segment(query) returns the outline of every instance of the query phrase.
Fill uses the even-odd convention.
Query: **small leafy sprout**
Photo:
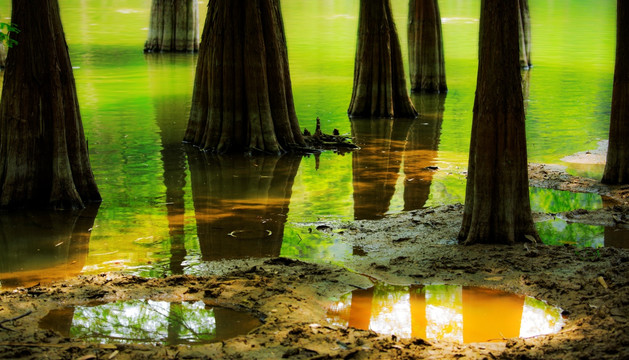
[[[0,22],[0,42],[6,44],[9,48],[13,46],[17,45],[18,42],[15,40],[10,38],[10,33],[12,32],[16,34],[20,32],[16,24]]]

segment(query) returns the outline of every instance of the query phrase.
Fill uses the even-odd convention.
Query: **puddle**
[[[608,246],[605,234],[605,227],[601,226],[588,225],[575,222],[568,222],[561,219],[557,218],[552,220],[536,223],[536,227],[543,243],[549,245],[562,245],[567,244],[574,245],[580,248],[591,247],[595,248],[604,246]]]
[[[177,344],[202,344],[222,341],[240,335],[246,334],[262,324],[260,320],[248,313],[217,307],[212,307],[201,301],[193,302],[172,302],[145,300],[130,300],[91,306],[68,307],[51,311],[39,321],[40,328],[54,330],[64,336],[81,339],[85,341],[101,343],[158,343],[170,345]]]
[[[369,289],[359,289],[345,295],[328,309],[328,320],[331,324],[374,331],[381,334],[394,335],[402,338],[417,337],[429,340],[444,340],[462,343],[502,341],[508,338],[525,337],[554,333],[560,331],[564,323],[560,309],[533,298],[484,288],[466,287],[454,285],[394,286],[380,283]]]

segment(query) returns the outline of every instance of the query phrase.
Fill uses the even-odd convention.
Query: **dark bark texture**
[[[391,11],[390,0],[361,0],[360,5],[359,25],[355,63],[353,91],[348,111],[349,117],[379,117],[414,118],[417,114],[408,94],[399,40]]]
[[[199,25],[198,2],[195,0],[152,0],[151,13],[148,37],[144,49],[145,52],[196,52],[199,48]]]
[[[12,22],[20,25],[20,34],[11,34],[19,43],[9,49],[0,108],[0,207],[20,208],[33,207],[60,209],[83,208],[85,203],[101,201],[90,166],[87,147],[80,115],[72,69],[61,22],[57,0],[39,0],[25,1],[13,0]]]
[[[482,0],[481,9],[478,76],[474,108],[464,215],[459,241],[464,244],[483,243],[497,243],[512,244],[538,238],[531,214],[528,185],[525,121],[519,62],[518,25],[518,1]]]
[[[184,140],[206,150],[217,153],[254,151],[276,153],[305,146],[295,111],[289,69],[285,35],[279,0],[234,0],[228,1],[210,0],[197,66],[190,118]]]
[[[408,29],[409,65],[409,73],[412,92],[421,92],[438,93],[447,91],[443,45],[441,17],[437,0],[409,0]]]
[[[529,7],[528,0],[518,0],[519,8],[519,18],[518,22],[519,26],[520,50],[520,66],[524,69],[528,69],[532,66],[531,55],[531,24]]]
[[[617,5],[617,38],[615,68],[610,121],[609,142],[606,164],[602,180],[603,183],[610,184],[629,184],[629,70],[629,3],[626,1],[618,0]]]

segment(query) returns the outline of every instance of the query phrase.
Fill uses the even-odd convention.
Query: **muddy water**
[[[218,342],[240,335],[246,334],[262,324],[260,320],[250,314],[220,307],[210,307],[201,301],[180,303],[145,300],[133,300],[90,306],[73,307],[63,308],[51,311],[39,322],[40,328],[54,330],[65,336],[92,342],[107,343],[159,343],[172,345],[177,344],[198,344]]]
[[[465,177],[476,75],[479,1],[441,1],[449,93],[445,96],[411,96],[421,116],[414,120],[348,120],[346,111],[351,94],[358,2],[342,0],[328,1],[290,0],[282,1],[296,108],[302,127],[313,128],[316,116],[321,118],[326,133],[336,129],[355,138],[363,150],[343,155],[328,153],[299,159],[212,157],[180,144],[188,117],[196,55],[142,54],[142,47],[147,34],[150,0],[67,0],[60,3],[93,168],[104,200],[97,211],[69,214],[61,221],[44,214],[0,215],[0,287],[25,286],[84,273],[118,271],[145,276],[202,272],[203,265],[216,259],[282,255],[312,261],[341,263],[353,254],[352,248],[298,224],[330,219],[375,219],[401,211],[464,201]],[[591,3],[574,0],[547,1],[531,0],[534,69],[524,74],[530,161],[566,164],[574,172],[600,177],[600,165],[571,167],[560,159],[572,154],[596,148],[607,136],[613,70],[615,2],[608,0]],[[405,52],[407,1],[392,0],[402,46]],[[533,205],[542,211],[557,211],[546,201],[555,195],[533,193]],[[0,0],[0,19],[10,14],[10,0]],[[568,203],[582,204],[577,194]],[[205,4],[200,2],[201,15],[205,15]]]
[[[455,285],[397,286],[378,284],[372,288],[355,290],[351,293],[344,296],[329,308],[329,321],[337,325],[353,327],[406,338],[415,337],[431,340],[445,340],[463,343],[497,341],[503,341],[509,338],[528,337],[544,334],[554,333],[562,329],[563,323],[560,309],[533,298],[484,288],[466,287]]]

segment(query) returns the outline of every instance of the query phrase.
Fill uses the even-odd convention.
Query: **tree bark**
[[[148,37],[144,49],[145,52],[196,52],[199,48],[199,24],[198,3],[194,0],[152,0],[151,14]]]
[[[525,120],[519,63],[518,24],[518,1],[482,0],[481,9],[478,76],[474,108],[464,215],[459,241],[464,244],[485,243],[501,243],[510,244],[527,241],[528,237],[538,238],[531,214],[528,185]]]
[[[289,71],[287,51],[279,0],[234,0],[228,1],[210,0],[197,66],[190,117],[184,140],[209,151],[217,153],[257,151],[261,152],[278,153],[305,146],[295,111]]]
[[[409,63],[409,73],[412,92],[423,92],[434,93],[447,92],[443,46],[441,17],[437,0],[409,0],[408,29]]]
[[[612,99],[610,120],[609,141],[606,165],[602,179],[602,182],[606,184],[629,184],[629,140],[629,96],[629,2],[618,0],[617,5],[617,38],[615,68]]]
[[[531,24],[529,7],[528,0],[518,0],[519,10],[519,18],[518,22],[519,26],[520,50],[520,64],[521,68],[525,69],[529,69],[532,65],[531,58]]]
[[[12,22],[20,25],[21,32],[13,35],[19,44],[9,49],[0,108],[0,207],[20,208],[37,207],[60,209],[83,208],[85,203],[100,201],[100,196],[95,183],[88,157],[88,149],[83,130],[72,69],[61,22],[57,0],[41,0],[23,1],[13,0]]]
[[[357,47],[355,59],[354,80],[352,96],[348,111],[349,117],[381,117],[412,118],[416,117],[417,113],[410,99],[407,91],[400,45],[390,6],[390,0],[361,0],[360,9]]]

